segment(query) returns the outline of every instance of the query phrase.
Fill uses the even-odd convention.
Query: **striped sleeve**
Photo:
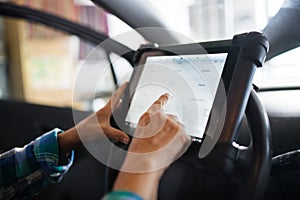
[[[74,155],[74,152],[71,153],[68,164],[64,166],[59,166],[59,149],[57,139],[57,134],[63,131],[59,129],[55,129],[38,138],[22,148],[15,148],[5,153],[0,155],[0,199],[8,199],[17,198],[17,199],[34,195],[38,193],[47,185],[51,182],[59,182],[72,164]]]

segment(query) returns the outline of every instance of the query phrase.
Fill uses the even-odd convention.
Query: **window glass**
[[[265,63],[264,67],[257,69],[255,77],[254,82],[258,87],[262,89],[283,88],[293,88],[300,87],[300,64],[299,66],[300,61],[299,57],[300,53],[300,48],[298,48],[291,50],[273,58]]]
[[[105,68],[110,65],[107,53],[98,46],[95,53],[95,46],[80,39],[78,37],[69,35],[40,24],[29,23],[23,20],[6,19],[2,30],[14,34],[10,34],[1,41],[6,42],[8,47],[9,73],[6,73],[6,68],[0,66],[0,76],[6,77],[0,80],[0,98],[5,98],[5,95],[9,90],[11,99],[23,100],[33,103],[65,107],[69,107],[73,106],[78,109],[88,110],[92,110],[106,103],[110,96],[115,86],[112,71],[108,70],[103,74],[102,83],[96,86],[96,90],[90,91],[92,80],[97,79],[96,73],[99,68]],[[68,0],[64,1],[56,0],[12,0],[11,2],[50,13],[84,25],[97,31],[102,32],[113,37],[113,38],[126,44],[126,36],[122,38],[122,33],[127,31],[134,32],[130,27],[116,17],[97,7],[91,1],[83,0]],[[114,61],[113,66],[120,72],[116,72],[117,79],[122,79],[123,76],[132,70],[128,62],[112,53],[109,58]],[[79,73],[83,73],[82,78],[83,76],[87,83],[75,89],[79,91],[74,92],[74,86],[78,78]],[[145,42],[141,36],[135,32],[134,44],[128,44],[135,48],[139,48],[140,44]],[[10,89],[5,91],[6,83],[9,83]],[[4,80],[8,77],[7,81]]]
[[[9,73],[7,74],[1,58],[0,61],[0,76],[8,77],[7,81],[1,78],[0,97],[5,98],[5,89],[7,82],[9,85],[10,98],[14,99],[23,100],[33,103],[57,106],[70,107],[74,105],[75,108],[87,110],[92,110],[93,101],[84,86],[79,87],[78,91],[74,97],[74,85],[82,67],[89,68],[89,73],[93,75],[97,68],[108,65],[107,54],[98,47],[97,50],[102,52],[96,58],[90,57],[86,60],[87,56],[92,52],[95,46],[82,40],[75,36],[69,35],[53,29],[49,27],[20,20],[6,19],[3,30],[9,34],[2,40],[7,43],[7,47],[9,66]],[[95,6],[91,1],[83,0],[66,0],[62,1],[58,0],[11,0],[11,2],[46,12],[84,25],[90,28],[103,33],[108,34],[108,26],[107,13],[102,9]],[[93,92],[97,94],[96,96],[106,102],[108,95],[102,96],[109,93],[113,90],[113,79],[111,71],[104,75],[106,81]],[[0,55],[3,55],[0,44]]]
[[[43,11],[54,15],[59,16],[64,18],[84,25],[97,31],[107,33],[108,29],[106,15],[107,17],[107,13],[101,8],[95,7],[92,1],[86,0],[62,0],[64,1],[58,0],[11,0],[9,1],[19,5],[26,6],[35,9]]]
[[[82,66],[89,67],[89,73],[93,74],[97,67],[106,66],[109,64],[105,50],[97,48],[101,53],[97,54],[97,58],[90,57],[86,63],[86,57],[94,50],[95,46],[80,39],[73,35],[66,34],[42,25],[29,23],[23,20],[5,19],[5,31],[11,33],[6,37],[9,66],[9,79],[11,98],[21,100],[32,103],[57,106],[66,107],[72,107],[84,110],[91,110],[92,99],[85,97],[83,91],[73,102],[74,86],[76,82],[76,78]],[[99,86],[95,92],[97,93],[104,89],[111,92],[114,88],[108,85],[113,85],[113,79],[110,72],[105,74],[106,78],[105,84]],[[90,81],[86,80],[87,84]],[[102,98],[107,100],[107,97]]]
[[[90,28],[100,32],[105,33],[116,40],[124,44],[133,49],[137,49],[140,45],[145,43],[145,41],[141,35],[121,20],[115,16],[107,12],[103,9],[97,6],[95,6],[93,2],[89,0],[30,0],[11,0],[11,2],[24,6],[44,11],[48,13],[56,15],[64,18],[84,25]],[[130,32],[130,34],[124,35],[120,35],[127,32]],[[128,36],[135,39],[129,41]]]
[[[162,1],[158,0],[149,0],[152,4],[161,14],[168,23],[174,30],[186,35],[197,41],[215,40],[217,39],[230,38],[235,34],[247,31],[260,30],[266,25],[268,18],[268,0],[242,0],[244,1],[236,0],[190,0],[186,1],[176,0],[166,0]]]
[[[190,0],[186,1],[176,0],[167,0],[163,1],[157,0],[149,0],[152,4],[161,14],[169,25],[175,30],[186,35],[195,41],[201,41],[225,39],[231,38],[235,34],[251,31],[261,31],[267,24],[270,18],[276,15],[284,1],[285,0],[242,0]],[[255,84],[262,88],[276,88],[299,87],[299,64],[300,60],[298,59],[300,51],[299,48],[297,49],[286,53],[265,63],[264,67],[258,69],[255,75]]]

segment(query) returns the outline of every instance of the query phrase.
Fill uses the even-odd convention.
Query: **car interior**
[[[122,1],[110,0],[74,1],[58,2],[52,10],[42,9],[50,5],[26,1],[17,1],[0,2],[0,14],[3,32],[3,42],[0,46],[0,53],[4,52],[0,67],[0,125],[2,130],[0,144],[0,153],[26,144],[42,134],[57,127],[66,130],[104,105],[120,82],[134,77],[134,72],[145,53],[156,53],[162,49],[164,56],[226,53],[227,57],[221,77],[222,83],[218,82],[215,96],[207,123],[220,128],[220,135],[216,138],[210,135],[207,126],[200,141],[194,141],[186,153],[169,167],[160,181],[157,199],[300,199],[300,173],[300,76],[298,54],[300,30],[297,24],[300,14],[300,0],[285,0],[281,2],[277,11],[260,30],[250,30],[246,32],[234,32],[224,38],[205,38],[204,30],[199,30],[204,39],[194,41],[171,29],[169,23],[150,1],[131,0]],[[90,152],[88,148],[82,147],[75,150],[75,160],[70,170],[64,177],[61,183],[48,185],[40,194],[30,199],[72,199],[99,199],[111,190],[118,171],[97,160]],[[238,5],[237,1],[214,1],[196,0],[189,4],[190,16],[196,15],[197,20],[190,23],[214,23],[202,18],[207,13],[223,13],[214,8],[226,10],[230,6]],[[125,35],[108,35],[108,23],[116,18],[135,30]],[[67,56],[75,53],[80,59],[78,68],[68,69],[64,64],[70,61]],[[88,79],[83,79],[83,86],[74,87],[74,83],[80,79],[79,73],[85,74]],[[280,57],[295,51],[285,60],[280,62]],[[52,49],[50,56],[43,54],[45,48]],[[104,71],[98,72],[99,65],[107,66]],[[213,114],[225,112],[223,106],[227,107],[224,116]],[[200,9],[199,16],[194,13],[196,8]],[[207,25],[209,31],[219,31]],[[48,43],[41,43],[39,39],[48,40]],[[271,66],[277,60],[280,66]],[[141,37],[143,43],[135,44]],[[119,148],[128,148],[116,143]],[[226,20],[229,13],[224,11]],[[66,15],[64,8],[70,9]],[[51,89],[53,85],[60,90]],[[200,51],[195,45],[202,46]],[[99,83],[99,74],[103,77]],[[110,121],[115,125],[115,118]],[[246,15],[240,19],[248,19]],[[37,46],[29,47],[32,43]],[[210,150],[203,153],[205,148]]]

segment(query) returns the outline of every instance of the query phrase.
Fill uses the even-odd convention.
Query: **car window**
[[[225,39],[231,38],[235,34],[250,31],[262,31],[270,19],[277,14],[284,1],[285,0],[265,0],[257,1],[247,0],[241,1],[237,0],[227,1],[219,1],[215,0],[211,1],[195,0],[182,1],[180,0],[167,0],[163,1],[157,0],[149,0],[153,5],[172,26],[174,30],[184,34],[189,37],[194,41],[201,41]],[[287,52],[265,63],[264,67],[258,69],[255,75],[254,83],[261,89],[275,88],[300,87],[299,72],[299,61],[298,56],[300,52],[300,48]]]
[[[46,26],[39,24],[30,23],[26,21],[4,18],[0,28],[0,33],[2,37],[0,40],[0,79],[0,98],[7,98],[21,100],[32,103],[57,106],[68,107],[74,106],[74,108],[85,110],[91,110],[96,109],[106,103],[112,92],[115,86],[115,75],[119,79],[124,79],[124,75],[130,73],[132,69],[131,65],[125,60],[115,54],[108,55],[102,47],[93,45],[81,39],[76,36],[63,33]],[[14,0],[12,2],[59,16],[71,21],[77,22],[94,30],[104,33],[113,37],[113,39],[126,43],[126,34],[124,38],[120,33],[128,31],[132,33],[132,29],[122,21],[102,9],[95,6],[91,1],[79,0],[67,0],[62,2],[58,0],[52,0],[38,1],[40,0],[28,1]],[[94,72],[98,70],[100,65],[100,68],[109,66],[117,69],[116,74],[112,74],[112,70],[108,70],[103,76],[104,81],[101,85],[97,85],[97,89],[93,93],[87,90],[88,84],[74,89],[79,73],[83,73],[81,68],[89,68],[90,73],[83,76],[95,76]],[[136,48],[146,41],[139,35],[139,41],[135,38],[134,42],[127,45]],[[88,77],[87,84],[92,79],[96,79],[96,77]],[[4,30],[9,34],[1,34]],[[9,49],[4,49],[5,45]],[[114,62],[110,66],[110,61]],[[133,35],[137,36],[137,32]]]
[[[211,0],[213,1],[193,0],[184,1],[178,0],[167,0],[163,1],[155,0],[149,0],[153,5],[172,26],[175,30],[190,37],[192,39],[196,41],[201,41],[223,39],[231,38],[235,34],[248,31],[258,30],[262,30],[267,23],[269,16],[274,13],[269,14],[270,10],[269,5],[272,9],[276,5],[275,0],[270,1],[266,0],[256,1],[250,0],[238,1],[240,0],[223,1]]]
[[[11,99],[23,100],[27,102],[38,104],[65,107],[72,107],[84,110],[91,110],[92,99],[88,99],[83,91],[79,91],[82,95],[77,94],[73,102],[73,92],[76,79],[82,65],[89,68],[92,74],[95,69],[95,62],[99,63],[96,67],[108,66],[109,62],[106,52],[98,46],[97,51],[97,58],[91,57],[86,62],[86,58],[95,47],[95,46],[73,35],[66,34],[43,25],[30,23],[23,20],[5,18],[3,25],[5,26],[5,41],[7,45],[6,53],[7,67],[1,67],[1,76],[6,77],[7,81],[1,78],[1,88],[5,88],[6,83],[9,87],[8,93]],[[106,78],[105,84],[98,87],[96,92],[103,90],[112,92],[114,81],[110,72],[105,74]],[[2,94],[3,98],[8,97]],[[102,98],[107,100],[107,97]]]
[[[91,1],[87,0],[63,0],[65,1],[57,0],[29,0],[31,1],[25,0],[13,0],[9,1],[19,5],[24,6],[35,9],[52,14],[57,16],[62,17],[68,20],[82,24],[92,29],[106,33],[108,28],[107,25],[106,12],[101,8],[96,7]]]
[[[264,90],[273,89],[300,88],[300,61],[299,57],[300,53],[300,48],[298,47],[275,57],[265,63],[263,68],[257,69],[255,77],[254,82],[259,88]]]
[[[133,49],[137,49],[140,45],[145,43],[145,41],[141,35],[128,25],[124,22],[115,16],[107,12],[103,9],[97,6],[95,6],[93,2],[89,0],[63,0],[65,1],[57,0],[37,0],[29,1],[13,0],[13,2],[19,5],[25,6],[59,16],[69,20],[86,26],[94,30],[99,31],[105,33],[116,40],[129,47]],[[136,39],[129,41],[127,36],[123,37],[119,35],[126,32],[130,32],[130,36]]]

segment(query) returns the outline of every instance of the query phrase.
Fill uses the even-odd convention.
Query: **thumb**
[[[106,134],[107,136],[108,137],[122,143],[127,144],[129,143],[130,139],[128,135],[122,131],[114,128],[111,128],[109,132]]]

